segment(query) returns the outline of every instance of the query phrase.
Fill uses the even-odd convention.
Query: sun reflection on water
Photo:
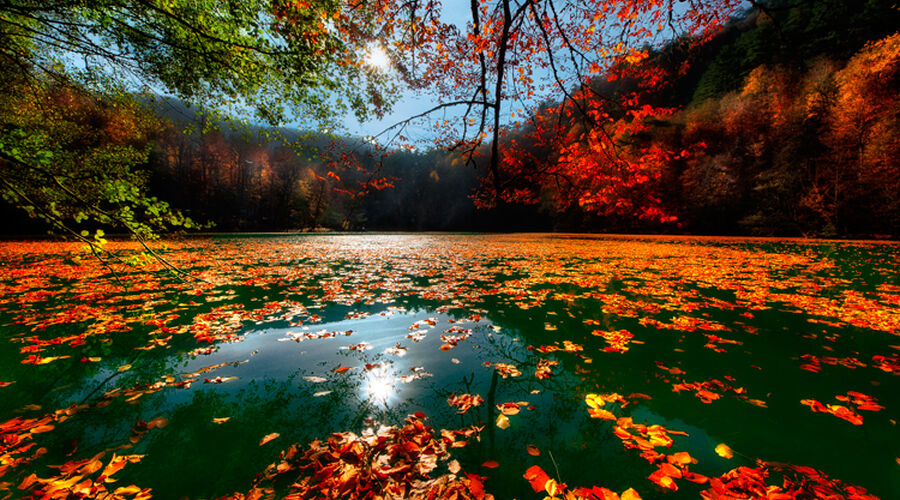
[[[370,402],[386,408],[395,395],[396,391],[394,374],[392,370],[385,366],[378,366],[366,372],[366,376],[364,384],[364,391]]]

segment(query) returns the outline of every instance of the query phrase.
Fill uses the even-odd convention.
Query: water
[[[249,490],[255,478],[292,443],[307,444],[335,433],[402,425],[409,414],[422,413],[432,430],[483,427],[479,439],[449,451],[464,471],[485,477],[484,488],[498,498],[542,498],[522,475],[534,464],[570,488],[600,486],[619,492],[632,487],[644,498],[694,498],[711,486],[674,477],[675,492],[647,480],[656,469],[620,431],[641,434],[626,422],[590,417],[587,394],[620,394],[623,400],[599,406],[613,416],[667,428],[672,445],[651,448],[664,456],[686,451],[695,461],[682,470],[714,478],[740,466],[769,464],[770,484],[782,485],[775,463],[811,467],[837,481],[859,486],[882,498],[900,498],[898,411],[900,363],[900,286],[897,245],[783,240],[542,235],[339,235],[319,236],[212,238],[169,242],[164,257],[199,280],[181,281],[163,273],[159,262],[137,269],[114,263],[117,279],[75,244],[7,243],[0,246],[0,322],[0,383],[0,413],[9,467],[0,470],[0,495],[26,496],[20,485],[31,473],[44,480],[66,478],[52,466],[96,457],[106,466],[113,454],[144,456],[117,472],[108,489],[134,484],[158,498],[213,498]],[[460,415],[447,401],[452,394],[479,394],[485,402]],[[12,421],[53,414],[48,429],[9,431]],[[502,403],[523,403],[504,429],[496,425]],[[812,400],[849,409],[848,419],[812,410]],[[502,377],[497,362],[514,366],[520,375]],[[726,460],[714,451],[723,442],[735,452]],[[447,459],[431,475],[449,474]],[[282,495],[297,473],[277,486]],[[553,374],[538,378],[539,363]],[[26,436],[18,445],[5,435]]]

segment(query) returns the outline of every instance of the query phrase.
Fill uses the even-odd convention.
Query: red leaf
[[[535,465],[527,469],[523,477],[528,480],[535,492],[540,492],[544,490],[546,484],[550,479],[546,472],[539,466]]]

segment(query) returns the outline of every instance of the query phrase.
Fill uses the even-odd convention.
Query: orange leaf
[[[532,455],[533,456],[539,456],[541,453],[539,449],[534,445],[529,444],[526,449],[527,449],[528,454]]]
[[[673,464],[676,463],[682,465],[698,462],[687,452],[679,452],[669,456],[668,461]]]
[[[707,482],[709,478],[706,476],[688,471],[684,471],[682,474],[683,478],[696,483],[701,484]]]
[[[279,437],[281,435],[278,433],[272,433],[263,437],[259,444],[259,446],[265,445],[267,443]]]
[[[496,461],[492,460],[488,461],[487,461],[482,464],[482,467],[493,469],[493,468],[497,468],[500,464]]]
[[[669,489],[673,491],[677,491],[678,487],[674,480],[660,470],[658,470],[649,476],[650,480],[662,487]]]
[[[629,488],[629,489],[623,492],[620,497],[621,500],[642,500],[640,496],[633,488]]]
[[[169,421],[163,417],[157,417],[147,423],[147,429],[159,428],[163,428],[168,425]]]
[[[618,419],[614,414],[609,411],[605,410],[601,408],[589,408],[588,411],[592,419],[593,418],[597,418],[607,420],[612,420],[614,421]]]
[[[527,469],[523,477],[528,481],[535,492],[543,491],[546,484],[550,479],[546,472],[539,466],[535,465]]]
[[[139,493],[141,490],[141,488],[135,485],[129,485],[131,486],[117,488],[114,492],[114,496],[123,495],[133,495]]]

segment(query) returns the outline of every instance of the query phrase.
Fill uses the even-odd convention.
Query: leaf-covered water
[[[164,258],[199,279],[183,282],[163,273],[158,261],[137,269],[120,266],[117,278],[75,244],[7,243],[0,246],[0,497],[116,494],[124,498],[209,498],[266,491],[310,497],[328,484],[344,495],[365,494],[373,487],[432,489],[471,497],[542,498],[550,494],[600,498],[609,491],[648,498],[693,498],[761,492],[900,497],[900,437],[896,425],[900,400],[900,279],[896,244],[686,238],[442,235],[342,235],[195,239],[170,243]]]

